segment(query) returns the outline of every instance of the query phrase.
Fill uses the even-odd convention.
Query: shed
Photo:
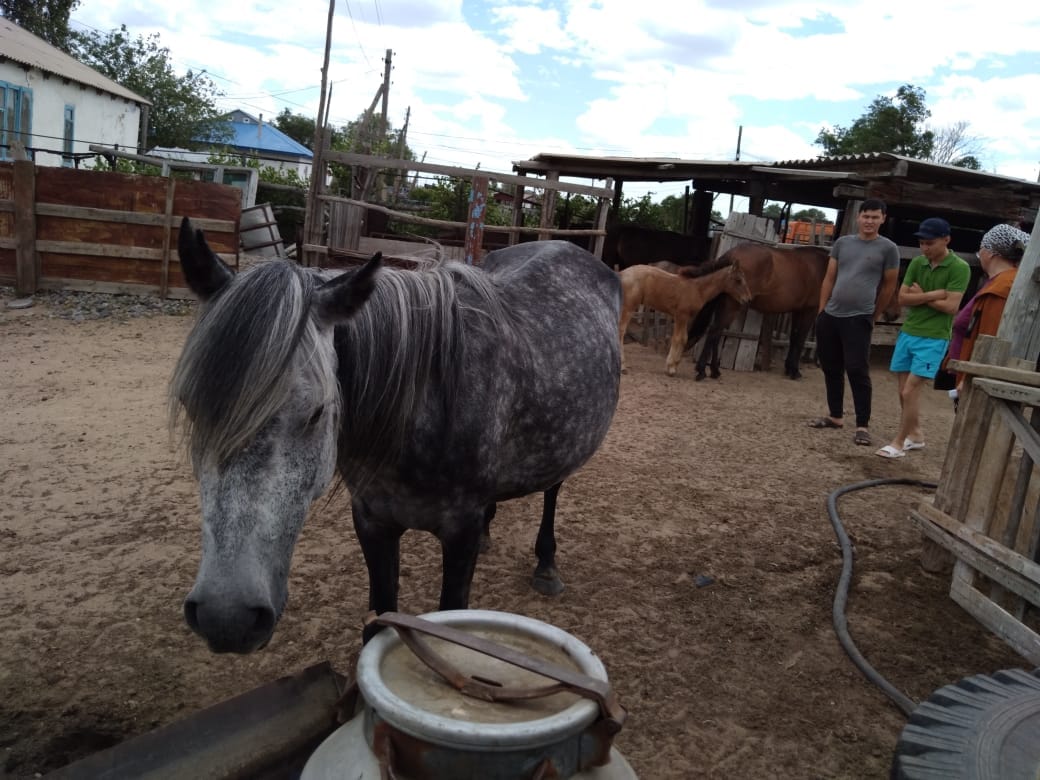
[[[1040,183],[916,159],[890,153],[876,153],[773,162],[689,160],[673,158],[600,157],[544,153],[512,165],[521,174],[614,180],[614,210],[620,206],[625,182],[689,182],[692,193],[688,233],[707,233],[713,197],[719,193],[749,197],[749,213],[760,216],[766,200],[835,209],[838,213],[839,235],[852,231],[853,204],[867,197],[880,197],[889,205],[889,218],[882,233],[901,245],[917,245],[911,234],[924,217],[942,215],[954,226],[952,249],[972,257],[982,233],[997,222],[1033,222],[1040,207]]]

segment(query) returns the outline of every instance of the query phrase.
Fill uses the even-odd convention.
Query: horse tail
[[[713,320],[722,303],[723,294],[720,294],[709,301],[701,308],[696,317],[692,319],[688,327],[688,336],[685,351],[689,351],[708,331]]]

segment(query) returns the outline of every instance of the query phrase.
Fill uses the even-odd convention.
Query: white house
[[[11,143],[19,138],[36,164],[50,166],[74,166],[82,159],[91,167],[94,155],[88,150],[89,144],[100,144],[135,151],[140,149],[142,114],[146,117],[151,101],[123,87],[5,18],[0,18],[0,160],[12,159]]]

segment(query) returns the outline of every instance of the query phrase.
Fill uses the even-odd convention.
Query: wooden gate
[[[956,557],[950,589],[950,597],[1033,664],[1040,665],[1040,564],[1036,563],[1040,549],[1040,482],[1037,465],[1040,459],[1040,375],[1025,361],[1008,360],[1009,342],[981,335],[971,361],[952,364],[968,375],[949,443],[940,483],[932,502],[923,502],[910,516],[933,545],[925,544],[921,564],[935,571],[937,554],[946,549]]]

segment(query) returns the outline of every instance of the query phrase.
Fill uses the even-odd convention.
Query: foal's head
[[[742,304],[749,302],[753,296],[748,285],[746,277],[741,269],[738,265],[732,264],[724,273],[723,291]]]
[[[186,342],[171,384],[174,420],[182,419],[200,491],[203,526],[202,557],[196,582],[184,605],[186,621],[217,652],[249,652],[267,644],[287,598],[287,577],[293,548],[310,504],[324,492],[334,475],[340,407],[332,329],[363,305],[373,290],[378,256],[361,269],[324,283],[315,275],[286,262],[263,263],[237,276],[208,248],[201,232],[194,233],[186,219],[181,228],[179,252],[186,281],[202,302],[199,319]]]

